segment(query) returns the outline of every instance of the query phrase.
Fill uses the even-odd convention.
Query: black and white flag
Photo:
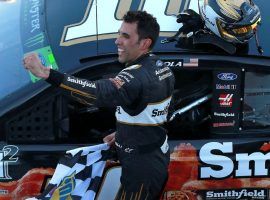
[[[105,143],[103,144],[79,148],[67,151],[65,155],[59,162],[57,166],[53,176],[48,185],[42,194],[37,199],[48,200],[94,200],[97,191],[101,180],[102,175],[106,162],[107,156],[109,153],[109,146]]]

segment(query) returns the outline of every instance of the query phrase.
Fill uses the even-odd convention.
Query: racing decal
[[[220,73],[217,75],[218,79],[225,81],[231,81],[236,80],[238,76],[234,73],[226,73],[222,72],[224,73]]]
[[[184,67],[198,67],[198,59],[196,58],[191,58],[189,59],[184,59],[183,66]]]
[[[45,29],[45,25],[44,16],[42,13],[44,12],[44,0],[24,0],[26,1],[22,1],[21,14],[21,27],[23,33],[25,33],[21,35],[22,39],[23,46],[24,52],[30,52],[36,49],[39,49],[49,44],[47,38],[46,38],[43,30]]]
[[[118,77],[114,77],[116,78],[110,78],[109,80],[114,84],[117,89],[120,89],[125,83],[125,81],[124,81]]]
[[[235,121],[231,121],[233,122],[225,122],[213,123],[213,127],[234,127],[235,125]]]
[[[242,199],[266,200],[268,195],[268,191],[267,189],[247,188],[245,189],[237,189],[219,190],[214,190],[204,191],[200,192],[200,194],[203,198],[205,200],[215,200]]]
[[[179,59],[181,60],[170,60],[166,61],[168,60],[163,60],[165,65],[169,67],[175,68],[180,67],[184,66],[183,65],[183,59]]]
[[[61,39],[60,46],[68,46],[72,45],[91,41],[116,38],[118,35],[117,33],[122,21],[121,21],[124,14],[129,10],[144,10],[154,15],[157,19],[160,25],[160,36],[169,36],[179,29],[179,25],[176,22],[175,16],[185,9],[190,8],[198,11],[197,0],[188,0],[184,1],[176,0],[166,0],[168,1],[160,0],[111,0],[109,5],[106,0],[89,0],[89,2],[82,20],[76,23],[67,25],[64,28]]]
[[[237,89],[237,85],[233,84],[216,84],[216,89],[219,90],[236,90]]]
[[[13,178],[9,175],[8,167],[10,164],[18,162],[18,159],[17,154],[19,150],[20,149],[16,146],[12,145],[6,145],[8,146],[4,146],[0,152],[0,180],[4,180],[11,179]]]
[[[188,58],[186,59],[169,60],[163,60],[165,65],[172,68],[176,68],[189,67],[198,67],[199,65],[199,59],[197,58]]]
[[[243,144],[231,142],[206,142],[200,145],[196,142],[192,143],[181,143],[175,146],[173,151],[170,156],[171,160],[169,166],[169,178],[163,193],[162,200],[172,200],[177,199],[188,200],[192,199],[197,200],[246,199],[269,199],[270,180],[269,175],[270,145],[269,143],[263,141],[257,142],[250,141]],[[249,146],[248,150],[245,146]]]
[[[229,117],[233,117],[236,115],[233,113],[227,113],[229,112],[225,113],[214,112],[214,116],[222,117],[226,118]]]
[[[212,122],[211,131],[216,133],[225,132],[235,132],[239,131],[240,126],[239,118],[241,114],[240,112],[241,100],[241,89],[240,91],[241,85],[241,70],[227,70],[213,71],[213,83],[212,112],[211,111],[212,118]]]
[[[50,67],[53,69],[58,70],[58,66],[55,59],[47,37],[44,32],[45,28],[44,4],[44,0],[26,0],[22,2],[21,13],[21,29],[23,33],[21,36],[23,51],[25,55],[31,52],[37,53],[44,66]],[[40,78],[36,77],[30,71],[29,74],[32,82],[34,83],[40,80]]]
[[[67,81],[73,83],[81,85],[84,89],[84,87],[96,88],[96,84],[94,82],[86,81],[88,80],[83,80],[73,77],[68,76],[67,79]]]
[[[233,94],[220,94],[219,99],[219,103],[221,107],[232,107],[233,101]]]
[[[239,177],[251,177],[251,176],[255,177],[268,176],[269,172],[266,166],[266,161],[270,159],[270,152],[266,153],[262,152],[254,152],[249,154],[247,153],[235,153],[233,147],[233,142],[222,142],[224,143],[216,142],[209,142],[201,147],[199,154],[200,159],[203,164],[199,168],[199,178],[202,179],[214,178],[215,179],[222,179],[230,176]],[[232,159],[228,154],[233,153],[235,156],[235,163]],[[255,165],[250,165],[251,162],[255,162]]]

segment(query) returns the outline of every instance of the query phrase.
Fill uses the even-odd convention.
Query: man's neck
[[[137,57],[136,59],[132,61],[125,64],[127,66],[129,66],[136,63],[143,58],[149,55],[150,51],[146,52]]]

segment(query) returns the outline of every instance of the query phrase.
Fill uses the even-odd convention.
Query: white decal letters
[[[212,178],[210,177],[217,178],[222,178],[230,175],[233,171],[234,166],[233,162],[229,157],[221,155],[217,155],[212,153],[213,150],[218,150],[222,152],[223,153],[231,153],[232,151],[232,143],[230,142],[224,142],[223,144],[218,142],[212,142],[205,144],[201,149],[199,153],[199,154],[201,161],[208,165],[216,166],[220,167],[217,169],[213,169],[213,167],[201,167],[200,170],[201,178]]]
[[[166,36],[170,35],[179,29],[181,25],[176,22],[176,18],[171,15],[176,15],[181,12],[180,8],[184,9],[191,8],[198,12],[198,6],[196,0],[188,0],[184,1],[174,0],[129,0],[110,0],[110,4],[107,0],[89,0],[83,19],[78,23],[65,26],[62,36],[61,42],[61,46],[69,46],[74,44],[98,40],[116,38],[118,30],[122,22],[120,17],[129,10],[131,5],[135,2],[139,3],[138,10],[144,10],[154,15],[160,25],[160,30],[161,36]]]

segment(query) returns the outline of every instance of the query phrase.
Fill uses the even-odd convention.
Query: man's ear
[[[141,44],[140,45],[142,50],[149,50],[150,47],[152,43],[152,40],[150,38],[146,38],[141,40]]]

